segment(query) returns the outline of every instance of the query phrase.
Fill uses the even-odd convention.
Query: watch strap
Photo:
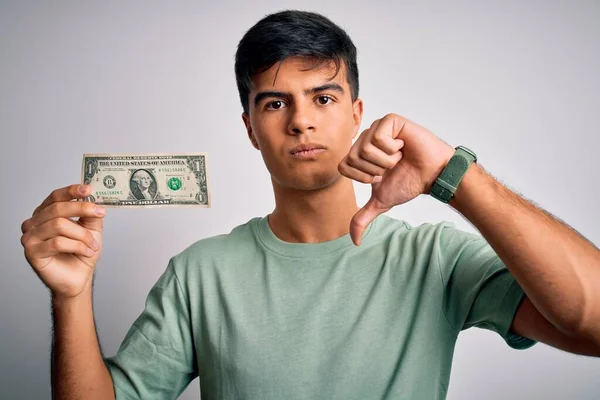
[[[459,185],[471,164],[477,161],[475,153],[463,146],[457,146],[454,154],[440,175],[436,180],[432,186],[430,193],[432,196],[445,203],[448,203],[455,193]]]

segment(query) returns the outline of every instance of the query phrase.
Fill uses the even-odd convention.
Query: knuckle
[[[345,175],[348,169],[348,164],[346,160],[344,160],[339,164],[338,165],[338,170],[341,174]]]
[[[382,134],[379,132],[378,132],[374,134],[372,140],[373,145],[380,147],[381,145],[383,141]]]
[[[66,239],[62,237],[58,236],[51,239],[50,246],[52,250],[60,251],[65,248],[66,244]]]
[[[34,255],[31,249],[29,248],[25,248],[24,251],[24,255],[27,261],[31,261],[29,260],[33,259]]]
[[[49,197],[51,201],[57,201],[57,200],[59,196],[59,191],[60,190],[56,189],[52,191]]]
[[[62,218],[55,218],[57,219],[53,219],[50,224],[51,224],[52,231],[53,230],[57,232],[62,232],[66,229],[65,222]]]
[[[62,206],[61,203],[57,202],[59,203],[54,203],[47,207],[47,212],[50,216],[54,216],[59,214],[62,210]]]
[[[389,147],[387,141],[388,136],[382,133],[377,133],[373,138],[373,145],[380,149],[384,150],[384,151]]]
[[[379,142],[383,141],[384,137],[386,136],[385,133],[380,130],[378,131],[376,131],[373,136],[373,140]]]
[[[345,162],[347,164],[352,164],[356,162],[356,161],[359,157],[358,152],[354,151],[356,152],[352,152],[346,157]]]
[[[360,169],[361,161],[361,157],[357,156],[349,160],[348,166],[350,170],[352,168],[356,169]]]
[[[23,222],[21,225],[21,229],[22,233],[26,233],[29,229],[30,219],[28,219],[24,221]]]
[[[362,147],[361,147],[359,155],[363,158],[369,158],[372,156],[373,152],[372,148],[369,146],[364,146]]]
[[[21,245],[26,249],[29,242],[29,235],[25,234],[23,234],[20,239]]]

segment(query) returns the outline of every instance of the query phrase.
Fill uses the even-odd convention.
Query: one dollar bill
[[[210,207],[210,197],[207,167],[207,157],[205,153],[186,153],[184,154],[84,154],[82,166],[82,182],[92,186],[92,193],[84,200],[108,207],[148,208],[153,207]]]

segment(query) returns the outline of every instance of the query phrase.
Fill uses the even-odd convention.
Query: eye
[[[268,103],[266,108],[270,110],[278,110],[284,107],[285,105],[285,103],[283,101],[279,100],[275,100]]]
[[[326,105],[332,102],[333,100],[330,96],[324,95],[320,95],[322,96],[318,96],[317,100],[320,105]]]

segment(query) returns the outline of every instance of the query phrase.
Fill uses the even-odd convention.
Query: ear
[[[359,98],[353,102],[353,110],[354,128],[353,139],[355,138],[359,131],[363,115],[363,101]]]
[[[252,144],[255,149],[260,150],[258,143],[253,133],[251,125],[250,118],[248,114],[244,112],[243,114],[242,112],[242,119],[245,125],[247,131],[248,137]]]

